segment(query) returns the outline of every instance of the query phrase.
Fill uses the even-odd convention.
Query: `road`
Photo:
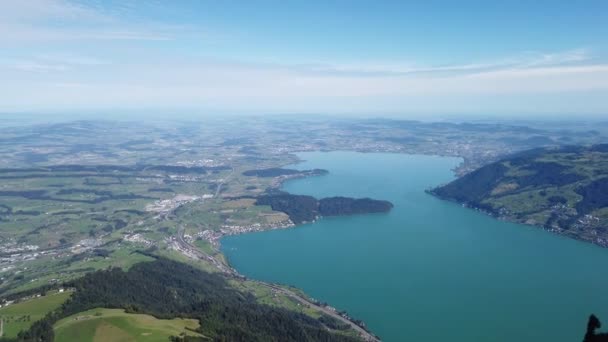
[[[230,173],[225,177],[227,178],[222,179],[220,183],[218,185],[216,189],[216,194],[215,192],[214,198],[217,198],[219,195],[221,191],[221,188],[226,181],[231,177],[234,171],[234,169],[231,169]]]
[[[176,236],[175,241],[181,249],[186,251],[191,254],[197,258],[208,262],[215,266],[221,271],[226,274],[233,276],[238,276],[237,272],[215,258],[205,253],[200,250],[195,246],[191,244],[184,239],[184,231],[183,227],[180,227]]]
[[[285,288],[272,284],[267,283],[260,281],[255,281],[259,284],[293,299],[305,305],[316,309],[338,320],[347,324],[358,333],[364,341],[375,342],[380,341],[379,339],[358,325],[346,318],[340,315],[336,312],[325,307],[312,302],[306,298]],[[209,262],[220,269],[224,273],[231,277],[241,279],[245,278],[233,269],[211,256],[203,252],[193,245],[188,242],[184,239],[184,229],[180,228],[175,239],[180,248],[195,256],[199,259]]]
[[[364,329],[358,325],[344,317],[340,315],[334,311],[322,306],[315,304],[312,302],[287,289],[274,285],[258,281],[257,282],[263,285],[283,294],[303,304],[314,308],[344,323],[348,324],[353,329],[358,332],[365,342],[366,341],[373,342],[380,340],[374,336]]]

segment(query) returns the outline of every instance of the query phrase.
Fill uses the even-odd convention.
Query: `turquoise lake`
[[[297,154],[305,161],[291,167],[301,169],[323,168],[329,170],[329,175],[288,181],[282,188],[291,193],[312,195],[319,198],[336,195],[390,200],[395,206],[390,213],[327,218],[291,229],[270,231],[227,237],[222,240],[222,250],[238,271],[251,278],[297,286],[312,297],[349,312],[353,317],[363,320],[371,330],[385,341],[497,341],[501,342],[582,341],[588,316],[592,311],[608,324],[608,250],[555,235],[533,227],[503,222],[455,204],[437,199],[425,193],[425,189],[447,182],[455,177],[451,170],[461,159],[432,156],[343,152],[315,152]]]

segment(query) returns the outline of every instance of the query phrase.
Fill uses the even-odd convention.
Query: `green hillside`
[[[356,337],[347,336],[347,328],[334,319],[322,316],[317,319],[301,313],[259,303],[252,293],[240,291],[229,285],[230,278],[216,273],[208,273],[186,264],[158,257],[155,261],[138,263],[127,271],[117,268],[93,272],[68,284],[74,291],[70,298],[57,310],[32,324],[29,330],[23,333],[19,341],[51,341],[54,335],[57,341],[76,341],[69,336],[77,336],[79,341],[151,341],[168,340],[169,336],[179,336],[187,330],[191,340],[209,339],[223,341],[358,341]],[[118,309],[120,311],[105,311],[99,308]]]
[[[482,210],[500,218],[522,223],[540,226],[548,230],[574,238],[595,243],[604,247],[608,246],[608,144],[586,147],[570,146],[553,149],[536,149],[520,153],[482,167],[446,185],[434,189],[430,192],[444,199],[452,200]]]
[[[54,325],[56,342],[84,342],[109,341],[156,342],[167,342],[171,336],[177,336],[184,334],[195,336],[201,336],[193,330],[199,328],[198,320],[177,318],[164,320],[143,314],[130,314],[121,309],[93,309],[64,318]]]
[[[23,301],[0,308],[0,318],[3,322],[3,333],[0,337],[11,338],[17,337],[17,334],[22,330],[27,330],[35,322],[43,318],[48,313],[58,308],[71,296],[71,292],[55,293]]]

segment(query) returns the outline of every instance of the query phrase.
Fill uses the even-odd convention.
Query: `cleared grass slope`
[[[110,341],[133,342],[168,342],[170,336],[177,336],[183,333],[194,336],[201,335],[188,329],[197,329],[199,325],[198,320],[190,319],[182,319],[178,318],[169,320],[158,319],[152,316],[143,314],[130,314],[121,309],[109,309],[101,308],[86,311],[65,318],[57,322],[54,326],[56,342],[97,342]]]
[[[11,338],[16,337],[21,330],[27,330],[34,322],[43,318],[47,313],[60,307],[70,296],[72,292],[64,292],[62,293],[55,293],[21,302],[0,308],[0,318],[4,323],[4,333],[2,337],[6,337]]]

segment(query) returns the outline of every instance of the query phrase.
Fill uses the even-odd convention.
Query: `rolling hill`
[[[535,149],[516,154],[493,163],[486,165],[447,184],[429,191],[440,198],[454,201],[483,211],[502,219],[533,225],[573,238],[594,243],[606,247],[608,246],[608,143],[589,147],[571,146],[549,149]]]

